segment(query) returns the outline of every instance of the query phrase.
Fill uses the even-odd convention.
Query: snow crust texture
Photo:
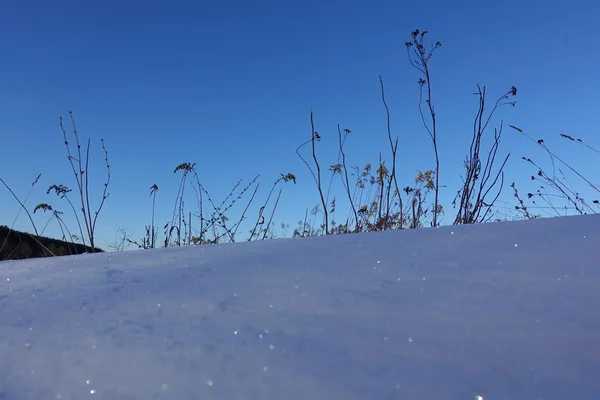
[[[55,399],[286,399],[455,399],[553,399],[600,399],[600,216],[581,216],[519,222],[259,242],[0,262],[0,400]]]

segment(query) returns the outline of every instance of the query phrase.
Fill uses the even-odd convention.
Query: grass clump
[[[308,170],[318,197],[318,204],[306,208],[291,236],[300,237],[432,227],[438,227],[449,210],[442,205],[440,193],[442,168],[439,141],[442,132],[436,111],[430,64],[441,43],[428,43],[428,31],[414,30],[405,44],[409,63],[418,73],[418,112],[425,132],[430,139],[433,163],[430,168],[421,168],[407,185],[399,184],[399,174],[403,167],[398,159],[399,136],[392,134],[391,111],[387,101],[384,80],[379,76],[380,97],[385,117],[386,152],[378,154],[376,161],[360,167],[352,164],[346,146],[355,134],[338,124],[335,134],[337,158],[333,163],[325,163],[320,158],[321,141],[329,136],[317,130],[313,109],[309,115],[310,137],[298,145],[295,152]],[[530,157],[521,159],[538,171],[530,177],[539,186],[521,197],[514,180],[510,185],[516,204],[501,201],[505,180],[505,168],[512,154],[500,158],[499,151],[504,128],[503,122],[492,129],[492,120],[500,108],[507,105],[514,106],[517,89],[513,86],[488,106],[486,86],[476,85],[477,107],[472,125],[471,140],[462,165],[461,183],[451,204],[456,214],[449,220],[454,224],[474,224],[498,220],[500,204],[507,204],[514,214],[504,218],[534,218],[572,213],[584,214],[599,212],[600,205],[597,199],[586,201],[570,182],[566,175],[573,174],[596,193],[600,193],[600,187],[547,147],[542,139],[536,139],[514,124],[509,126],[539,147],[550,157],[551,169],[545,169]],[[164,222],[161,241],[156,220],[156,202],[159,191],[158,183],[152,183],[149,190],[151,201],[150,220],[141,239],[135,240],[121,227],[113,249],[122,250],[129,246],[148,249],[159,247],[186,246],[261,240],[276,237],[275,215],[281,203],[284,185],[291,182],[296,185],[297,177],[291,173],[280,174],[273,182],[263,202],[259,204],[259,175],[248,181],[238,180],[221,201],[216,201],[201,182],[196,162],[184,162],[174,167],[173,174],[180,175],[170,219]],[[69,112],[72,129],[71,143],[61,117],[59,123],[75,183],[74,191],[62,184],[54,184],[48,187],[46,194],[53,194],[65,201],[75,218],[77,234],[72,233],[63,218],[63,212],[46,202],[40,202],[30,213],[26,205],[31,189],[23,202],[0,176],[0,181],[18,203],[31,222],[35,235],[18,233],[4,226],[0,258],[60,255],[99,251],[96,245],[96,229],[99,216],[108,197],[111,172],[105,143],[101,139],[106,175],[95,207],[92,203],[90,176],[90,138],[83,146],[73,115]],[[61,247],[40,236],[52,220],[57,222],[64,241],[71,244]],[[38,212],[50,213],[50,217],[40,234],[32,216]],[[561,133],[562,139],[596,153],[600,151],[579,139]],[[290,225],[280,224],[284,231]]]

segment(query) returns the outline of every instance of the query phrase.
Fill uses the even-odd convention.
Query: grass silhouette
[[[310,137],[296,148],[296,154],[308,169],[319,197],[319,204],[306,208],[291,236],[302,237],[440,226],[441,215],[449,213],[449,209],[440,203],[440,173],[444,167],[440,162],[438,119],[433,99],[435,93],[431,83],[430,65],[433,55],[441,46],[439,40],[429,45],[426,31],[413,30],[406,44],[408,61],[418,72],[417,84],[419,88],[418,109],[423,126],[431,141],[435,161],[431,169],[418,172],[413,181],[402,187],[398,181],[398,172],[401,167],[397,155],[399,137],[393,134],[390,123],[391,111],[386,100],[384,80],[379,76],[381,102],[385,111],[388,161],[381,152],[376,162],[359,167],[350,164],[345,145],[352,137],[352,130],[337,126],[337,160],[327,164],[318,157],[322,135],[315,125],[313,109],[309,113]],[[506,181],[504,169],[511,154],[501,159],[497,158],[504,123],[492,129],[491,120],[501,106],[517,104],[511,99],[518,94],[515,85],[497,98],[488,111],[486,86],[477,85],[476,95],[478,104],[473,123],[472,138],[463,163],[462,183],[451,205],[456,212],[452,224],[472,224],[504,219],[532,219],[545,216],[594,213],[600,210],[599,200],[585,201],[568,179],[566,174],[572,174],[600,194],[600,188],[545,145],[542,139],[535,139],[518,126],[508,125],[543,149],[549,157],[551,168],[543,169],[538,162],[526,157],[521,159],[538,171],[530,178],[539,185],[536,190],[521,196],[514,181],[510,185],[516,204],[507,204],[514,212],[501,218],[498,205]],[[251,206],[259,201],[259,175],[244,184],[241,178],[220,202],[216,201],[201,181],[194,162],[182,162],[172,172],[180,176],[170,220],[164,223],[162,241],[156,223],[156,199],[160,192],[156,182],[150,186],[150,223],[144,227],[144,236],[133,240],[124,229],[111,247],[120,251],[131,245],[143,249],[165,247],[261,240],[278,237],[273,221],[283,196],[285,184],[296,183],[297,176],[291,172],[279,174],[258,209],[255,216],[251,217]],[[72,128],[71,142],[61,116],[59,123],[75,183],[75,191],[62,184],[52,184],[45,193],[53,194],[66,203],[76,219],[76,235],[62,219],[63,212],[48,201],[39,202],[30,213],[27,201],[40,176],[33,183],[23,202],[1,176],[0,181],[27,215],[35,234],[18,234],[18,241],[11,240],[12,227],[7,227],[1,241],[0,252],[7,259],[13,257],[58,255],[42,244],[41,236],[52,220],[60,227],[63,242],[82,246],[68,246],[57,253],[68,254],[96,251],[96,230],[98,218],[109,195],[111,172],[106,144],[101,140],[106,178],[102,185],[101,195],[95,206],[90,195],[90,156],[91,139],[82,142],[73,114],[68,112]],[[32,216],[38,211],[50,213],[50,218],[40,233]],[[580,139],[561,134],[562,139],[596,153],[600,151]],[[28,247],[43,249],[27,253],[16,249],[25,241]],[[254,221],[247,233],[243,235],[242,226],[250,217]],[[342,185],[341,196],[332,196],[334,185]],[[187,203],[190,188],[194,194],[192,206]],[[492,144],[486,150],[482,143],[489,136]],[[242,210],[236,218],[232,216],[234,206]]]

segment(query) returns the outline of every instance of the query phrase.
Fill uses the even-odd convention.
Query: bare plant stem
[[[429,68],[429,61],[435,50],[442,45],[439,41],[428,50],[425,49],[424,40],[424,36],[429,32],[416,30],[411,33],[412,40],[405,43],[407,49],[409,60],[412,66],[422,73],[424,78],[419,78],[420,93],[418,106],[422,121],[431,139],[435,157],[435,194],[432,226],[438,226],[438,213],[441,211],[439,207],[439,175],[440,167],[437,137],[437,122],[435,110],[432,103],[431,86],[431,80]],[[422,108],[423,88],[426,84],[426,102],[431,122],[431,127],[427,124]],[[414,51],[414,57],[410,51],[411,47]]]
[[[311,139],[307,141],[302,144],[296,149],[296,153],[307,166],[309,169],[317,186],[324,214],[324,231],[327,236],[329,233],[329,225],[327,204],[323,193],[321,181],[321,172],[320,165],[316,156],[316,147],[315,145],[316,141],[320,140],[320,135],[315,130],[313,115],[313,111],[311,109],[310,113],[311,133]],[[316,174],[305,159],[301,155],[299,152],[299,149],[310,142],[311,144],[313,161],[314,161],[316,168]]]
[[[75,177],[81,203],[81,211],[86,229],[88,238],[90,242],[91,251],[95,252],[95,229],[98,216],[101,211],[106,200],[109,196],[108,189],[111,177],[110,172],[110,166],[108,162],[108,154],[103,140],[101,139],[102,148],[105,155],[105,164],[107,172],[107,178],[104,185],[101,201],[93,216],[90,203],[89,184],[89,168],[90,146],[90,141],[88,138],[85,155],[85,163],[82,157],[81,145],[79,139],[79,135],[72,111],[68,111],[73,128],[73,132],[75,139],[77,158],[72,155],[64,126],[62,117],[60,117],[59,122],[67,151],[68,159]]]
[[[353,230],[355,232],[359,231],[359,219],[357,211],[350,191],[350,187],[347,166],[346,159],[346,155],[343,149],[343,146],[345,142],[345,135],[342,139],[342,134],[339,123],[338,126],[338,133],[339,149],[341,156],[342,166],[344,174],[343,175],[342,181],[353,213],[355,226]],[[350,133],[350,130],[346,129],[344,131],[346,136]],[[349,229],[349,225],[347,228]]]
[[[507,155],[494,175],[493,170],[503,128],[502,122],[499,128],[494,130],[494,139],[486,158],[485,165],[483,165],[480,154],[481,148],[481,140],[490,121],[499,106],[506,105],[514,106],[516,102],[506,101],[511,95],[515,97],[517,89],[513,86],[507,93],[498,98],[488,116],[484,119],[485,112],[486,90],[477,84],[479,105],[473,125],[472,139],[468,154],[464,162],[465,174],[463,185],[454,200],[453,205],[457,205],[457,199],[459,199],[458,211],[453,224],[469,224],[486,222],[496,201],[500,195],[503,188],[504,176],[503,169],[511,154]],[[489,193],[497,184],[500,178],[500,185],[492,201],[486,199]]]
[[[150,248],[155,248],[156,235],[155,232],[155,206],[156,194],[159,189],[157,184],[153,184],[150,189],[150,196],[152,196],[152,204],[151,225],[151,229]]]
[[[379,76],[381,92],[381,97],[386,113],[386,125],[388,138],[392,155],[392,170],[388,180],[386,204],[386,214],[384,224],[384,229],[387,229],[390,213],[391,203],[393,199],[394,195],[398,195],[399,207],[401,211],[403,207],[402,200],[396,176],[397,153],[398,141],[398,137],[396,137],[395,141],[392,140],[391,129],[390,112],[386,100],[383,80],[380,74]],[[402,213],[400,213],[400,218],[399,225],[401,229],[403,225],[402,217],[403,219]],[[392,190],[392,183],[394,184],[393,191]]]

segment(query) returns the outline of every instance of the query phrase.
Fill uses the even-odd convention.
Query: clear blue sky
[[[163,2],[108,1],[97,3],[35,1],[4,4],[0,13],[0,114],[0,174],[23,199],[37,173],[43,174],[27,202],[30,209],[45,201],[68,213],[66,204],[44,193],[51,183],[74,187],[57,118],[73,110],[82,138],[92,138],[92,176],[97,200],[104,173],[99,138],[106,140],[112,175],[109,198],[98,221],[99,246],[106,248],[120,226],[140,237],[150,217],[149,187],[155,183],[159,186],[156,225],[161,227],[170,220],[180,175],[173,175],[174,167],[185,161],[196,162],[201,182],[218,202],[241,177],[248,181],[260,173],[261,188],[249,217],[252,221],[279,173],[295,173],[298,185],[286,184],[275,221],[291,223],[290,234],[305,210],[320,202],[309,172],[295,153],[296,146],[310,138],[309,110],[314,109],[316,128],[323,138],[319,152],[324,167],[336,163],[337,125],[353,130],[346,147],[350,165],[375,164],[380,150],[389,163],[384,111],[380,99],[378,75],[383,75],[392,116],[393,134],[400,137],[399,162],[401,186],[409,185],[417,171],[434,167],[430,143],[417,115],[418,73],[408,63],[404,43],[415,28],[428,29],[430,40],[443,42],[431,61],[434,98],[438,116],[441,163],[442,202],[447,208],[446,224],[455,216],[449,204],[458,187],[477,103],[473,93],[477,83],[487,86],[491,101],[514,85],[518,88],[517,108],[502,108],[498,115],[508,124],[518,125],[536,138],[541,137],[562,156],[581,168],[591,170],[589,177],[599,184],[598,157],[558,138],[560,132],[579,137],[599,147],[597,125],[592,123],[599,107],[597,23],[600,19],[600,5],[594,1],[548,2],[537,1],[453,2],[435,0],[427,3],[390,1],[281,1]],[[528,176],[535,172],[520,160],[521,156],[535,157],[548,166],[547,158],[529,141],[507,128],[500,153],[513,152],[506,171],[508,182],[515,180],[527,191]],[[0,187],[0,224],[12,225],[19,207],[4,187]],[[31,231],[29,221],[21,214],[14,228]],[[58,237],[56,225],[51,223],[45,234]],[[41,228],[49,215],[35,216]],[[583,183],[573,182],[588,194]],[[507,187],[506,201],[513,200]]]

